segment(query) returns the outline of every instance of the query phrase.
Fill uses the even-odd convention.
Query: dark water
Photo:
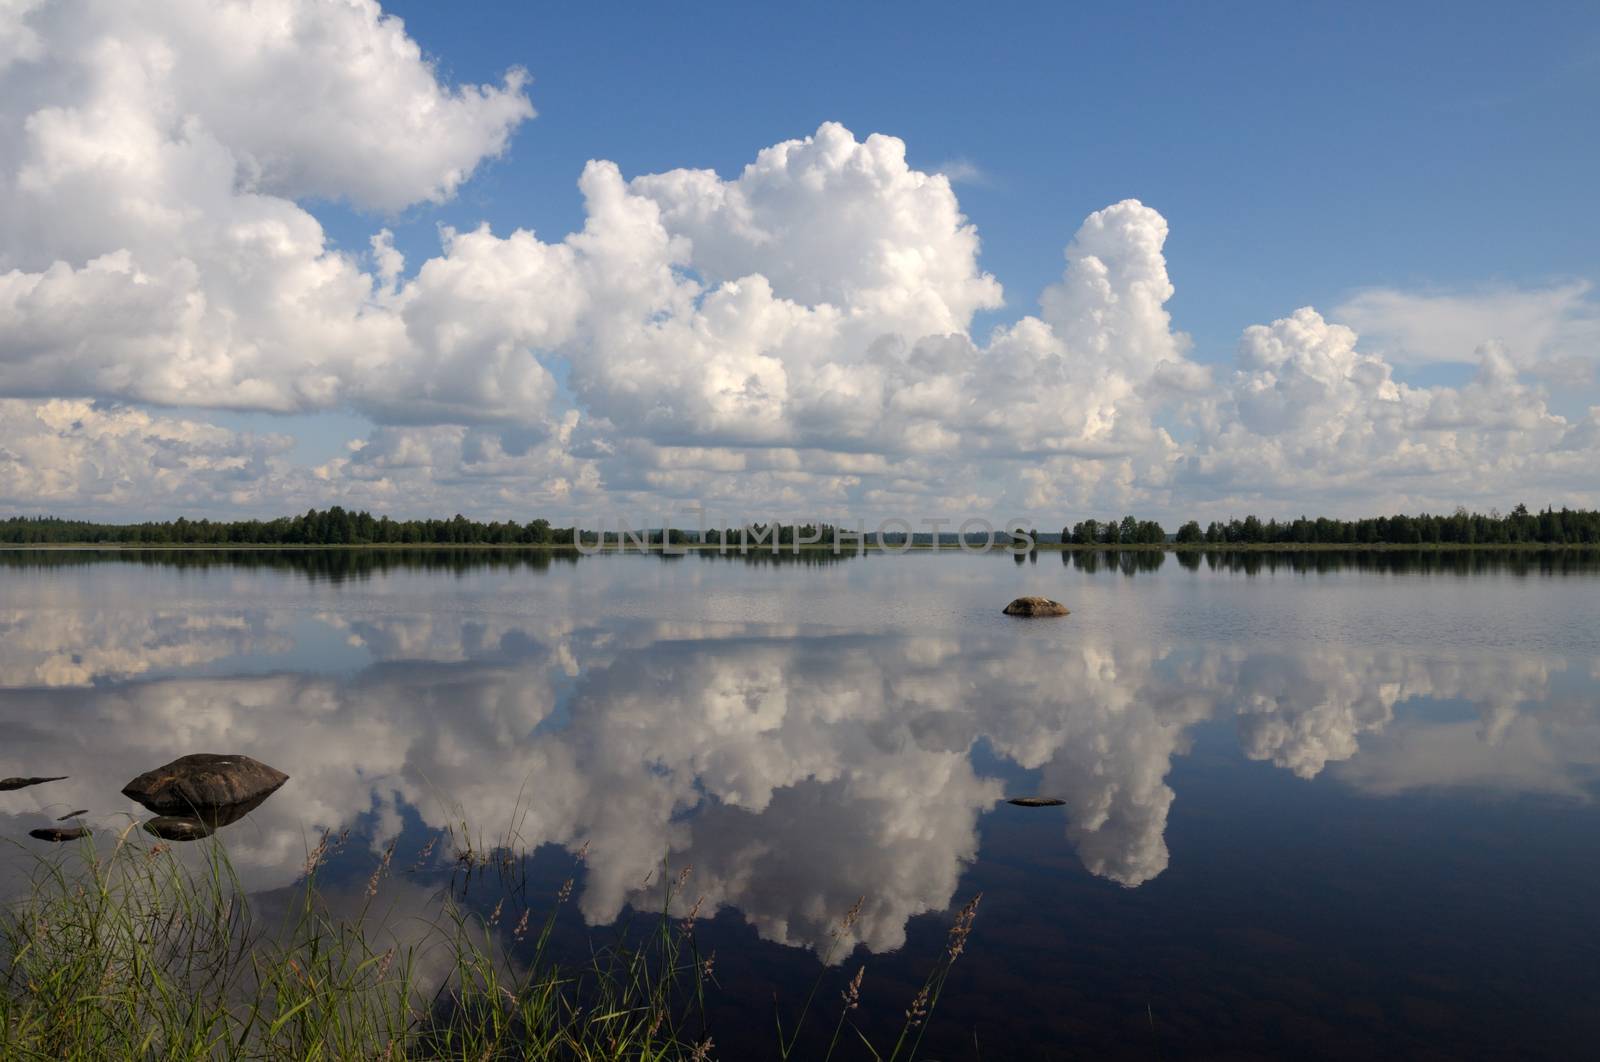
[[[91,825],[124,826],[136,808],[117,791],[131,777],[187,751],[245,752],[290,773],[290,783],[222,835],[246,885],[267,895],[295,882],[320,831],[353,829],[339,864],[355,890],[391,837],[408,853],[461,820],[532,850],[532,888],[554,892],[589,845],[561,942],[577,951],[627,910],[654,908],[656,868],[694,866],[685,894],[702,897],[702,948],[718,953],[711,1026],[722,1058],[762,1057],[772,1048],[772,1005],[798,1010],[840,916],[862,895],[866,903],[819,995],[830,1032],[842,983],[865,963],[861,1025],[882,1038],[941,951],[953,909],[981,890],[977,924],[924,1041],[926,1058],[1379,1056],[1572,1057],[1600,1043],[1600,811],[1600,562],[1580,554],[1151,555],[885,556],[790,563],[693,556],[572,558],[522,554],[0,552],[0,775],[69,775],[66,781],[0,794],[0,837],[17,838],[77,808]],[[1066,620],[1011,620],[998,610],[1024,592],[1058,597],[1074,610]],[[438,888],[418,877],[398,901],[425,910]],[[1016,794],[1060,797],[1063,807],[1024,809],[1002,803]],[[7,847],[0,875],[13,888],[23,857]]]

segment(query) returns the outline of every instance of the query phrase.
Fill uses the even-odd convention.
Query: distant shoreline
[[[1600,545],[1528,542],[1518,543],[1244,543],[1086,544],[1042,542],[1025,551],[998,543],[985,549],[964,549],[955,543],[942,544],[920,543],[908,546],[867,544],[862,548],[840,546],[837,553],[989,553],[1008,554],[1046,552],[1295,553],[1320,552],[1547,552],[1600,550]],[[564,553],[580,552],[573,544],[417,543],[323,544],[243,543],[211,544],[84,542],[76,543],[0,543],[0,551],[115,551],[138,552],[167,551],[219,552],[224,551],[450,551]],[[834,553],[834,546],[825,543],[750,547],[742,551],[734,545],[723,550],[718,544],[684,544],[675,544],[668,556],[696,553],[755,554]],[[665,552],[660,545],[620,547],[610,544],[597,549],[591,547],[585,555],[659,555]]]

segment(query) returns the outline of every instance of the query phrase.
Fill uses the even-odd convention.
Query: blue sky
[[[273,479],[200,505],[262,507],[334,495],[340,475],[361,473],[377,503],[514,505],[522,475],[532,495],[576,504],[571,492],[584,476],[601,495],[692,499],[699,491],[688,469],[766,466],[775,478],[733,492],[831,503],[924,496],[935,506],[986,500],[1169,510],[1256,504],[1340,509],[1471,500],[1534,478],[1548,496],[1581,502],[1593,488],[1570,467],[1528,465],[1538,451],[1585,453],[1599,399],[1600,8],[1585,4],[453,5],[401,1],[338,12],[287,0],[260,10],[262,42],[234,26],[239,73],[208,64],[206,34],[227,6],[196,0],[187,21],[79,0],[49,10],[27,4],[15,38],[46,46],[5,67],[13,104],[0,120],[17,123],[50,106],[69,112],[85,103],[49,95],[94,80],[92,44],[161,47],[180,57],[146,114],[129,111],[127,128],[148,121],[167,157],[138,160],[165,181],[186,166],[185,138],[201,128],[236,168],[235,189],[268,193],[316,221],[327,249],[375,272],[367,241],[382,227],[404,255],[400,300],[426,301],[422,263],[456,261],[439,241],[442,226],[468,232],[486,222],[497,239],[492,254],[511,257],[521,227],[551,248],[587,218],[577,184],[588,160],[611,160],[624,179],[711,168],[738,195],[738,180],[769,145],[811,136],[838,121],[863,144],[870,133],[901,138],[909,171],[947,174],[982,251],[954,269],[994,275],[1005,303],[971,294],[939,304],[956,315],[929,332],[955,331],[973,344],[966,358],[986,360],[996,347],[990,333],[1040,313],[1039,293],[1063,282],[1063,249],[1101,208],[1136,198],[1156,213],[1122,221],[1170,226],[1147,273],[1111,279],[1171,285],[1170,331],[1189,335],[1134,353],[1136,331],[1166,330],[1159,304],[1153,317],[1072,336],[1065,317],[1029,358],[1040,377],[1066,374],[1055,405],[1035,403],[1029,415],[1074,422],[1042,449],[1053,495],[1016,466],[956,471],[922,462],[926,446],[859,440],[832,447],[819,408],[790,396],[761,425],[729,429],[710,423],[731,391],[663,393],[653,410],[635,403],[639,380],[588,361],[607,327],[579,319],[572,335],[477,337],[496,355],[536,361],[546,384],[489,368],[467,400],[438,398],[477,371],[471,358],[444,369],[441,351],[411,335],[403,353],[372,354],[367,339],[307,341],[239,324],[269,305],[227,307],[206,250],[198,286],[227,323],[172,341],[176,322],[126,357],[159,357],[162,342],[179,342],[200,368],[151,385],[122,356],[74,348],[83,368],[41,369],[38,347],[0,348],[0,398],[85,400],[102,409],[190,417],[233,433],[290,440],[271,455],[255,449]],[[40,278],[51,260],[83,268],[97,255],[127,253],[146,274],[162,266],[134,207],[150,188],[85,163],[84,189],[111,209],[126,206],[129,234],[107,225],[102,247],[74,235],[74,204],[25,201],[18,192],[0,218],[16,231],[0,269]],[[463,453],[567,431],[542,469],[434,466],[425,491],[379,483],[380,453],[412,460],[449,429]],[[840,246],[787,280],[781,244],[739,259],[739,270],[772,278],[776,296],[822,289],[862,252]],[[772,448],[881,453],[889,465],[840,469],[833,482],[798,488],[771,466]],[[926,411],[917,430],[976,446],[975,426],[1004,416],[1002,388],[978,398],[963,426]],[[407,92],[449,101],[460,86],[496,86],[512,67],[532,78],[418,117]],[[959,260],[966,252],[931,234],[884,253]],[[1277,488],[1250,487],[1249,452],[1268,439]],[[25,505],[49,476],[0,478],[0,501]],[[696,241],[688,268],[713,290],[703,252],[727,232],[675,232]],[[770,351],[792,392],[815,356]],[[382,331],[401,305],[351,307],[350,321]],[[1317,441],[1289,439],[1285,426],[1328,419],[1343,426]],[[48,156],[41,141],[0,159],[19,176]],[[501,293],[495,307],[541,306],[557,289]],[[1240,361],[1241,334],[1268,325],[1248,366]],[[702,467],[682,448],[698,441],[723,454]],[[1518,461],[1485,467],[1517,430]],[[286,342],[266,380],[248,364]],[[883,335],[913,346],[924,338],[885,321]],[[216,103],[230,94],[258,103],[259,115]],[[50,63],[79,63],[77,78],[51,79]],[[457,306],[456,326],[484,315],[484,305]],[[1296,468],[1324,474],[1297,497]],[[421,66],[394,42],[415,40],[430,66]],[[505,110],[524,92],[536,117]],[[229,203],[221,216],[257,210],[259,201]],[[836,365],[855,365],[864,353],[832,351]],[[374,41],[377,67],[355,61]],[[1302,306],[1317,320],[1284,324]],[[341,335],[325,321],[304,335]]]
[[[490,82],[511,65],[529,69],[537,115],[455,201],[384,220],[413,259],[437,250],[437,225],[527,227],[552,240],[583,224],[576,177],[589,158],[614,159],[628,175],[689,166],[735,176],[760,148],[836,119],[860,135],[882,131],[905,139],[911,163],[927,170],[964,162],[976,172],[957,183],[961,206],[983,237],[982,264],[1007,286],[1007,308],[979,315],[978,328],[1034,311],[1037,293],[1061,274],[1061,245],[1088,211],[1129,196],[1158,208],[1174,226],[1166,257],[1179,285],[1168,307],[1201,362],[1229,362],[1243,326],[1308,305],[1333,305],[1360,287],[1466,290],[1594,276],[1600,257],[1600,8],[1593,5],[1399,4],[1015,4],[979,18],[970,4],[819,4],[800,12],[740,3],[634,6],[386,3],[452,81]],[[297,425],[305,454],[324,456],[352,432],[350,420],[313,416]],[[375,218],[326,205],[318,212],[338,240],[362,249]],[[1469,370],[1432,364],[1401,373],[1420,382],[1455,382]]]
[[[1132,196],[1160,210],[1174,226],[1166,256],[1179,288],[1169,308],[1205,358],[1230,358],[1240,329],[1266,313],[1334,303],[1356,286],[1465,287],[1591,275],[1600,256],[1600,8],[1594,5],[1412,4],[1045,4],[1011,5],[979,18],[971,4],[816,4],[780,19],[768,5],[444,5],[400,2],[387,5],[454,80],[487,81],[512,64],[529,68],[539,117],[519,131],[507,157],[488,166],[455,204],[419,212],[411,234],[419,253],[430,249],[432,222],[532,227],[550,239],[581,225],[575,178],[588,158],[614,159],[628,175],[693,165],[735,176],[759,148],[838,120],[861,136],[878,131],[904,138],[912,164],[928,169],[965,159],[983,175],[958,187],[961,205],[983,236],[982,264],[1008,287],[1008,314],[1032,310],[1036,293],[1060,275],[1060,246],[1089,210]],[[371,225],[361,223],[350,234],[363,243]]]

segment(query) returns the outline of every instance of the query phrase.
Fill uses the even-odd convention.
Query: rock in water
[[[143,830],[166,841],[184,842],[197,840],[210,836],[213,832],[212,827],[198,817],[160,816],[143,823]]]
[[[123,788],[122,793],[158,815],[194,816],[198,813],[213,812],[242,805],[256,806],[289,779],[287,775],[247,756],[203,754],[187,755],[137,777]]]
[[[1021,807],[1041,807],[1062,806],[1064,801],[1057,798],[1033,796],[1011,798],[1006,802]]]
[[[31,830],[28,835],[36,839],[59,843],[77,840],[89,835],[91,831],[85,827],[62,828],[58,827],[50,827]]]
[[[238,821],[262,804],[275,790],[268,790],[248,800],[238,803],[202,809],[194,816],[183,816],[197,818],[209,829],[214,830]]]
[[[64,780],[66,776],[58,776],[54,777],[11,777],[0,780],[0,791],[9,791],[58,780]]]
[[[238,821],[265,801],[274,790],[267,790],[246,801],[214,807],[201,808],[188,815],[161,815],[142,824],[145,831],[163,840],[181,842],[195,841],[211,836],[216,830]]]
[[[1017,598],[1002,611],[1007,615],[1026,617],[1043,617],[1068,615],[1069,611],[1065,606],[1053,600],[1035,596]]]

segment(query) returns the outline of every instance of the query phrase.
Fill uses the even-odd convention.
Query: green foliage
[[[715,986],[713,961],[698,950],[693,919],[668,916],[692,871],[660,872],[661,914],[636,937],[627,925],[576,966],[556,962],[550,945],[557,912],[572,896],[570,878],[538,918],[528,904],[526,883],[505,871],[521,862],[499,850],[487,858],[468,845],[455,859],[468,875],[498,866],[507,891],[489,915],[457,902],[453,878],[438,889],[436,915],[388,922],[384,897],[395,853],[392,845],[379,859],[351,914],[336,915],[318,884],[319,867],[347,840],[326,835],[310,854],[302,883],[288,891],[278,920],[241,887],[219,841],[209,839],[177,851],[128,827],[105,853],[90,839],[46,857],[12,853],[37,864],[30,891],[0,912],[0,1057],[99,1059],[392,1059],[709,1060],[712,1048],[705,998]],[[867,1048],[878,1059],[904,1059],[916,1046],[972,924],[976,898],[957,917],[947,946],[909,1007],[898,1041],[888,1052]],[[842,980],[844,973],[824,964],[795,1023],[778,1027],[777,1055],[789,1057],[824,980]],[[828,1005],[834,1047],[847,1029],[865,1042],[853,1019],[860,973],[838,1003]],[[861,909],[858,902],[833,934],[836,945]]]
[[[106,524],[49,517],[16,517],[0,521],[0,542],[16,544],[97,543],[159,545],[571,545],[573,529],[553,527],[547,519],[536,519],[528,523],[471,521],[458,514],[447,520],[436,519],[399,521],[334,506],[324,512],[313,509],[299,516],[267,520],[216,521],[179,518],[171,521],[130,524]]]
[[[1291,521],[1265,520],[1253,514],[1223,522],[1212,521],[1203,532],[1196,520],[1182,524],[1175,539],[1179,544],[1236,545],[1526,545],[1600,545],[1600,511],[1560,509],[1533,513],[1520,504],[1508,515],[1471,513],[1459,506],[1452,515],[1399,515],[1351,520],[1300,517]],[[1159,544],[1166,540],[1160,524],[1138,521],[1129,515],[1119,522],[1101,524],[1090,518],[1063,530],[1063,540],[1079,545]]]
[[[162,844],[145,845],[130,831],[104,856],[86,842],[76,860],[42,861],[32,892],[0,923],[0,1053],[12,1057],[212,1059],[413,1058],[695,1058],[691,1031],[703,969],[690,941],[680,933],[649,934],[640,945],[602,948],[583,969],[557,969],[545,954],[560,895],[531,937],[531,958],[515,963],[494,939],[501,908],[487,920],[457,904],[447,888],[435,921],[397,928],[375,924],[376,900],[390,871],[391,849],[377,869],[354,917],[333,916],[315,882],[329,837],[312,853],[303,887],[293,890],[282,925],[270,925],[237,882],[220,844],[201,842],[199,870]],[[515,930],[518,943],[529,932],[526,919]]]
[[[1399,515],[1352,520],[1300,517],[1292,521],[1262,520],[1252,515],[1222,523],[1212,522],[1204,535],[1206,544],[1449,545],[1600,545],[1600,512],[1562,508],[1534,514],[1520,504],[1508,515],[1471,513],[1459,506],[1452,515]]]
[[[1165,543],[1166,535],[1160,524],[1153,521],[1141,521],[1129,514],[1120,521],[1107,521],[1104,525],[1091,518],[1072,526],[1070,533],[1064,530],[1062,540],[1081,545],[1101,544],[1110,546],[1139,544],[1156,545]]]
[[[571,546],[575,529],[537,518],[527,523],[471,521],[458,514],[449,519],[398,520],[334,507],[271,520],[220,521],[179,519],[135,524],[105,524],[46,516],[0,519],[0,544],[102,543],[121,545],[264,545]],[[1203,533],[1192,519],[1180,527],[1176,540],[1182,544],[1467,545],[1600,545],[1600,511],[1561,509],[1534,513],[1519,504],[1508,515],[1471,513],[1458,507],[1452,515],[1399,515],[1352,520],[1300,517],[1291,521],[1264,520],[1254,515],[1209,524]],[[769,549],[810,543],[831,549],[837,528],[823,523],[715,529],[703,534],[676,529],[636,532],[638,545],[686,545],[697,543]],[[1118,521],[1085,520],[1061,529],[1061,540],[1076,545],[1160,545],[1167,540],[1161,524],[1126,516]],[[909,537],[913,544],[932,545],[931,534],[918,531]],[[908,540],[902,532],[889,532],[885,543],[897,545]],[[857,546],[852,532],[839,536],[847,550]],[[1014,538],[1002,530],[996,539],[1002,546]],[[596,542],[593,530],[584,532],[585,543]],[[607,545],[616,545],[616,532],[607,532]],[[1027,532],[1038,542],[1038,531]]]

